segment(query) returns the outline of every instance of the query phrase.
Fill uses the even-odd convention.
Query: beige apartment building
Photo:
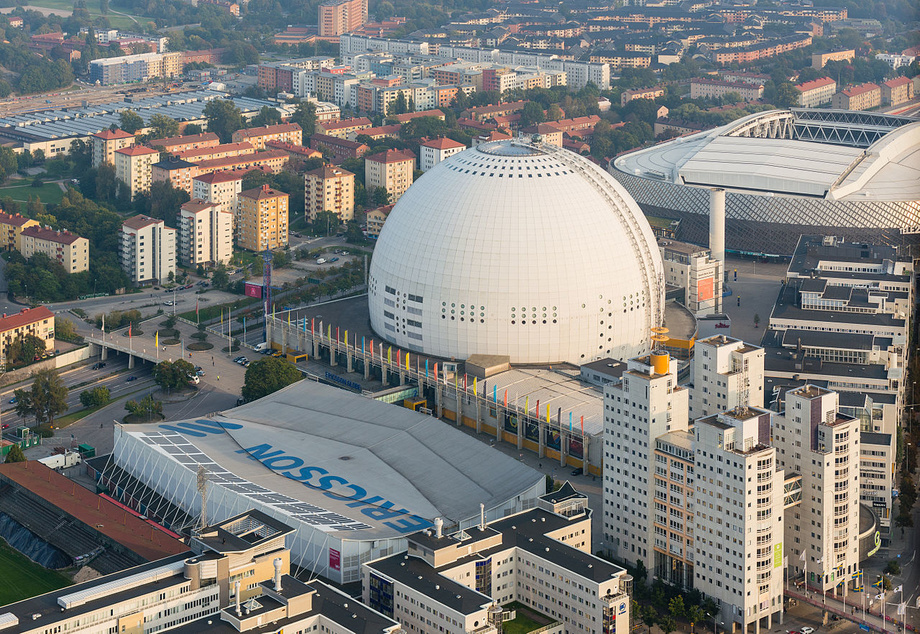
[[[380,187],[386,189],[389,194],[389,203],[395,204],[401,196],[413,184],[415,161],[415,157],[411,152],[399,150],[388,150],[365,158],[366,187],[369,193],[373,188]]]
[[[841,50],[832,52],[812,54],[812,68],[821,69],[830,61],[849,61],[855,59],[855,49],[849,49],[847,50]]]
[[[367,236],[374,239],[378,238],[388,216],[392,210],[394,205],[386,205],[381,207],[367,211],[366,214]]]
[[[278,141],[295,145],[302,145],[302,129],[297,123],[280,124],[239,130],[233,133],[232,138],[233,143],[248,142],[257,150],[264,150],[266,141]]]
[[[881,95],[882,103],[886,105],[897,105],[906,102],[913,98],[914,94],[912,80],[906,77],[902,76],[897,78],[886,81],[881,86]]]
[[[160,152],[144,146],[131,146],[116,150],[114,156],[116,178],[128,185],[132,200],[139,193],[149,191],[152,181],[152,166],[159,161]]]
[[[221,211],[229,212],[233,219],[233,230],[235,238],[237,237],[238,223],[238,197],[241,191],[243,173],[232,170],[218,171],[200,175],[193,178],[193,187],[192,198],[206,201],[218,205]]]
[[[879,86],[873,83],[867,83],[844,90],[834,95],[832,99],[832,105],[834,109],[857,110],[867,110],[881,105],[881,90]]]
[[[55,316],[46,306],[39,306],[34,308],[24,308],[19,313],[8,315],[4,314],[0,320],[0,351],[4,360],[9,352],[9,345],[18,338],[25,335],[33,335],[44,341],[47,349],[53,350],[55,343]]]
[[[21,233],[26,228],[40,225],[36,220],[27,218],[19,214],[10,214],[0,211],[0,248],[10,251],[14,249],[22,252],[22,246]]]
[[[318,169],[305,173],[305,215],[308,222],[313,222],[319,212],[330,211],[336,214],[341,222],[347,222],[354,219],[354,173],[328,164]]]
[[[115,151],[135,145],[135,136],[120,129],[114,130],[104,130],[91,136],[93,163],[93,167],[98,167],[104,163],[115,164]]]
[[[798,93],[798,104],[800,107],[811,108],[831,102],[836,91],[837,86],[836,81],[828,77],[823,77],[794,86]]]
[[[22,255],[27,258],[37,253],[43,253],[51,259],[60,263],[68,273],[76,273],[88,270],[89,250],[89,244],[88,239],[66,231],[58,231],[45,227],[36,226],[28,227],[22,231],[21,237],[22,243]]]
[[[324,37],[336,37],[360,29],[368,20],[368,0],[327,0],[319,6],[318,17],[319,36]]]
[[[233,212],[222,208],[218,204],[199,199],[193,199],[180,206],[178,236],[178,257],[180,262],[188,266],[211,266],[228,263],[232,256],[233,234]]]
[[[220,142],[218,135],[212,132],[198,134],[156,139],[148,142],[150,146],[160,148],[164,151],[173,154],[208,147],[218,146]]]
[[[288,194],[272,189],[266,185],[262,187],[244,191],[239,194],[238,237],[238,247],[257,252],[282,248],[288,244],[288,220],[289,198]]]

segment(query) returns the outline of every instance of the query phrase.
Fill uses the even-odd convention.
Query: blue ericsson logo
[[[401,533],[406,534],[433,527],[433,523],[426,519],[410,513],[406,508],[395,508],[394,503],[378,495],[369,495],[368,491],[342,477],[333,474],[321,467],[307,465],[303,459],[286,453],[281,449],[274,449],[272,445],[265,443],[235,451],[239,454],[246,454],[249,459],[259,461],[266,467],[282,476],[301,483],[306,487],[323,492],[327,497],[338,500],[352,500],[346,505],[350,508],[361,508],[361,513]],[[204,437],[210,434],[220,434],[228,430],[243,429],[243,424],[198,419],[193,422],[183,422],[159,425],[160,429],[177,432],[185,436]]]

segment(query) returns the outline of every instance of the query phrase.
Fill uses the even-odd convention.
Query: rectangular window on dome
[[[409,301],[411,301],[419,303],[423,303],[423,298],[424,297],[411,294],[409,294],[408,297]]]
[[[393,287],[386,286],[385,289],[386,293],[394,295],[396,294],[396,289],[392,288]]]
[[[388,311],[384,311],[384,314],[385,318],[394,319],[395,317],[393,313]]]

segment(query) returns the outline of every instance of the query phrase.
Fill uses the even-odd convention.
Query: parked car
[[[2,425],[2,429],[8,429],[10,426],[10,424],[5,423]]]
[[[339,261],[339,258],[337,257],[332,257],[330,260],[330,262],[335,262]]]
[[[137,380],[137,377],[133,375],[132,375],[128,377],[127,378],[126,382],[132,382]]]
[[[18,403],[18,398],[16,397],[14,397],[8,400],[9,404],[14,404]]]
[[[579,476],[584,474],[583,468],[579,467],[571,471],[571,475],[574,476]]]
[[[272,352],[271,356],[277,358],[278,358],[284,355],[283,354],[280,350],[275,350],[277,351]]]
[[[174,304],[174,302],[170,300],[165,302],[164,301],[164,305],[169,306],[173,306]]]
[[[326,263],[326,259],[321,257],[316,260],[317,265],[318,264],[322,264]]]

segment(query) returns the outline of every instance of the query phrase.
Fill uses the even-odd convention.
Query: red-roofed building
[[[321,153],[308,147],[300,145],[295,145],[278,141],[266,141],[266,150],[278,150],[286,152],[290,159],[298,159],[303,160],[315,158],[323,158]]]
[[[11,27],[18,28],[22,28],[24,23],[23,18],[18,16],[9,16],[9,23]]]
[[[68,273],[75,273],[88,270],[88,262],[89,244],[87,239],[66,231],[59,231],[35,225],[25,228],[21,235],[22,245],[21,252],[24,257],[29,258],[38,253],[43,253],[51,259],[60,263]]]
[[[40,225],[37,221],[23,216],[19,214],[10,214],[0,211],[0,248],[10,251],[14,249],[22,251],[21,235],[22,231],[27,227]]]
[[[866,83],[861,85],[846,89],[834,95],[832,99],[832,106],[837,109],[852,110],[866,110],[881,105],[881,90],[879,86],[873,83]]]
[[[393,124],[369,128],[353,132],[348,135],[349,140],[356,140],[358,136],[367,136],[374,140],[378,140],[384,138],[399,138],[399,134],[403,124]]]
[[[886,105],[896,105],[908,101],[913,98],[914,94],[913,89],[913,82],[907,77],[902,76],[885,82],[881,85],[881,95],[882,103]]]
[[[420,143],[419,156],[419,170],[425,172],[447,158],[466,149],[465,145],[452,139],[443,137],[430,140]]]
[[[398,123],[405,123],[413,119],[423,117],[435,117],[442,121],[445,120],[445,114],[439,109],[431,109],[433,110],[418,111],[416,112],[394,115],[394,117]]]
[[[193,199],[200,199],[218,205],[221,211],[229,212],[235,215],[237,211],[238,196],[241,191],[242,178],[246,175],[246,170],[227,170],[225,171],[216,171],[199,175],[193,178],[192,195]]]
[[[799,84],[793,87],[799,92],[798,106],[809,108],[831,102],[836,90],[837,85],[835,80],[829,77],[824,77]]]
[[[472,142],[472,146],[475,147],[480,144],[493,141],[504,140],[510,140],[512,136],[504,132],[494,130],[485,134],[481,134],[473,137]]]
[[[593,137],[594,129],[597,124],[601,119],[598,115],[590,115],[586,116],[547,122],[547,124],[557,129],[561,132],[566,133],[573,137],[580,137],[589,140]]]
[[[366,187],[369,193],[373,188],[382,187],[389,193],[389,202],[395,204],[399,198],[413,183],[415,163],[415,155],[408,151],[391,149],[365,158]]]
[[[378,238],[384,224],[394,205],[388,205],[367,211],[366,216],[367,232],[367,236],[374,239]]]
[[[497,116],[502,116],[511,114],[522,111],[527,102],[523,100],[517,101],[470,108],[462,113],[463,117],[472,119],[481,122],[491,119]]]
[[[0,321],[0,348],[4,361],[9,353],[9,345],[18,338],[27,335],[33,335],[45,342],[46,350],[53,350],[55,336],[54,315],[47,307],[39,306],[35,308],[24,308],[18,313],[8,315],[4,313]]]
[[[265,142],[271,140],[280,141],[297,145],[302,145],[302,129],[297,123],[287,123],[239,130],[233,133],[232,138],[232,142],[241,142],[245,141],[251,143],[256,149],[261,150],[265,148]]]
[[[335,121],[321,122],[317,122],[316,127],[316,132],[330,136],[341,138],[348,138],[351,133],[360,133],[359,131],[371,128],[373,125],[372,121],[366,117],[356,117],[353,118]]]
[[[220,145],[220,140],[217,134],[213,133],[201,133],[201,134],[155,139],[148,142],[151,147],[158,147],[167,152],[175,154],[181,152],[185,152],[202,148],[212,147]]]
[[[321,152],[328,156],[333,163],[340,163],[346,159],[351,158],[359,158],[365,155],[369,151],[369,147],[365,144],[354,141],[339,138],[323,134],[316,133],[310,137],[310,147]]]
[[[110,130],[107,129],[91,136],[93,155],[93,166],[96,167],[104,163],[114,164],[115,160],[114,154],[118,150],[135,145],[135,136],[120,129]]]

